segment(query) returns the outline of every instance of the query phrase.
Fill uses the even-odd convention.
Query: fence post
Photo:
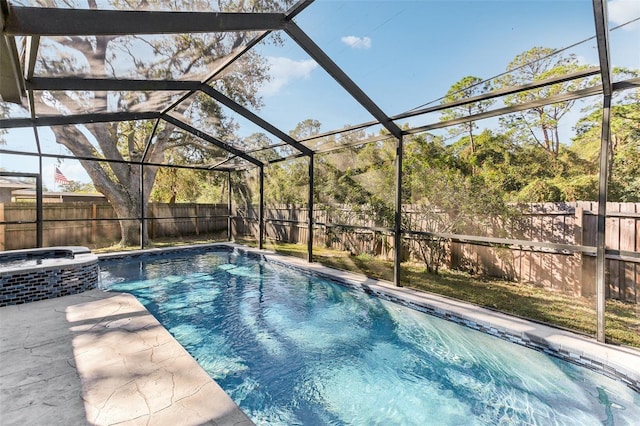
[[[199,232],[199,204],[196,203],[195,206],[195,234],[197,235],[201,234]]]
[[[301,207],[295,204],[293,204],[290,206],[288,218],[291,222],[289,225],[289,236],[287,242],[292,243],[300,243],[298,235],[299,231],[298,229],[299,223],[297,223],[299,217],[298,212]]]
[[[265,227],[264,220],[264,165],[260,165],[259,186],[259,210],[258,214],[259,218],[258,243],[258,249],[263,250],[264,234]]]
[[[584,219],[584,209],[576,205],[574,212],[574,241],[576,245],[583,245]],[[580,252],[575,254],[577,259],[577,263],[574,274],[576,279],[580,286],[580,294],[585,295],[583,277],[585,272],[584,269],[584,253]]]
[[[155,205],[152,203],[148,203],[147,206],[148,230],[151,239],[155,239],[156,237],[156,225],[154,217],[155,217],[155,213],[154,208],[155,210]],[[151,207],[150,209],[148,208]]]
[[[91,219],[92,217],[91,226],[91,240],[90,240],[92,244],[95,244],[97,240],[97,207],[96,203],[92,203],[92,212]]]

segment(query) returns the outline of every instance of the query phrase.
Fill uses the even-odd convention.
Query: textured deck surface
[[[248,425],[253,424],[223,391],[140,303],[133,296],[92,290],[81,294],[27,304],[0,308],[0,424],[5,425],[179,425]]]

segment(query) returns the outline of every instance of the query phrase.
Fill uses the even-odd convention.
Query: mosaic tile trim
[[[0,307],[4,306],[21,304],[79,293],[98,287],[99,273],[98,262],[96,258],[93,262],[79,265],[64,265],[23,272],[17,271],[0,276]]]

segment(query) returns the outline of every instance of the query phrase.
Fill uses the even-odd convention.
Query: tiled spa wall
[[[99,273],[98,258],[87,250],[78,252],[71,250],[70,258],[56,258],[47,264],[47,252],[43,251],[42,256],[45,260],[40,264],[22,267],[1,268],[0,273],[0,306],[15,305],[80,293],[98,287]],[[16,252],[4,252],[12,260],[16,259]],[[29,259],[33,258],[33,252],[30,251],[24,258]]]

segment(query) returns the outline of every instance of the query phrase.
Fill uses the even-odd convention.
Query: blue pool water
[[[146,306],[257,425],[492,425],[496,424],[637,425],[640,418],[640,395],[620,383],[588,370],[496,338],[341,286],[326,280],[232,251],[220,251],[179,257],[101,263],[103,285],[109,290],[131,292]]]

